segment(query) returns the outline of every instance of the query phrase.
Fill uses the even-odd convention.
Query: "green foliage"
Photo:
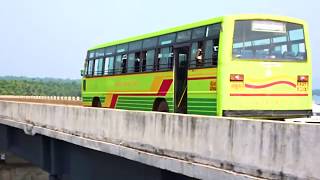
[[[320,89],[315,89],[317,90],[313,90],[313,95],[315,95],[320,96]]]
[[[7,76],[3,77],[0,77],[0,95],[24,95],[29,96],[33,95],[38,96],[80,96],[81,92],[80,85],[81,87],[80,80],[59,79],[49,78],[32,78],[20,77]]]

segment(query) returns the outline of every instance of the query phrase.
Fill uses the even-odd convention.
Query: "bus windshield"
[[[235,27],[233,43],[233,58],[238,59],[252,59],[257,60],[280,61],[304,61],[307,59],[303,26],[299,24],[285,22],[265,20],[240,20],[235,22]]]

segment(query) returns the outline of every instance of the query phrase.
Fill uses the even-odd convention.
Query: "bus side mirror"
[[[82,78],[84,75],[84,70],[82,70],[80,71]]]

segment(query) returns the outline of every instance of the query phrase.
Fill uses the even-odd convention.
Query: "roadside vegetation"
[[[35,78],[21,77],[9,76],[0,77],[0,95],[15,95],[38,96],[80,96],[81,92],[80,86],[80,80],[61,79],[49,78]]]

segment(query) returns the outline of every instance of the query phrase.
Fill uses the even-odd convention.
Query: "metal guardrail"
[[[0,95],[0,98],[17,99],[24,99],[29,100],[33,99],[37,100],[35,99],[46,100],[57,100],[74,101],[81,101],[81,97],[77,96],[23,96],[7,95]]]

